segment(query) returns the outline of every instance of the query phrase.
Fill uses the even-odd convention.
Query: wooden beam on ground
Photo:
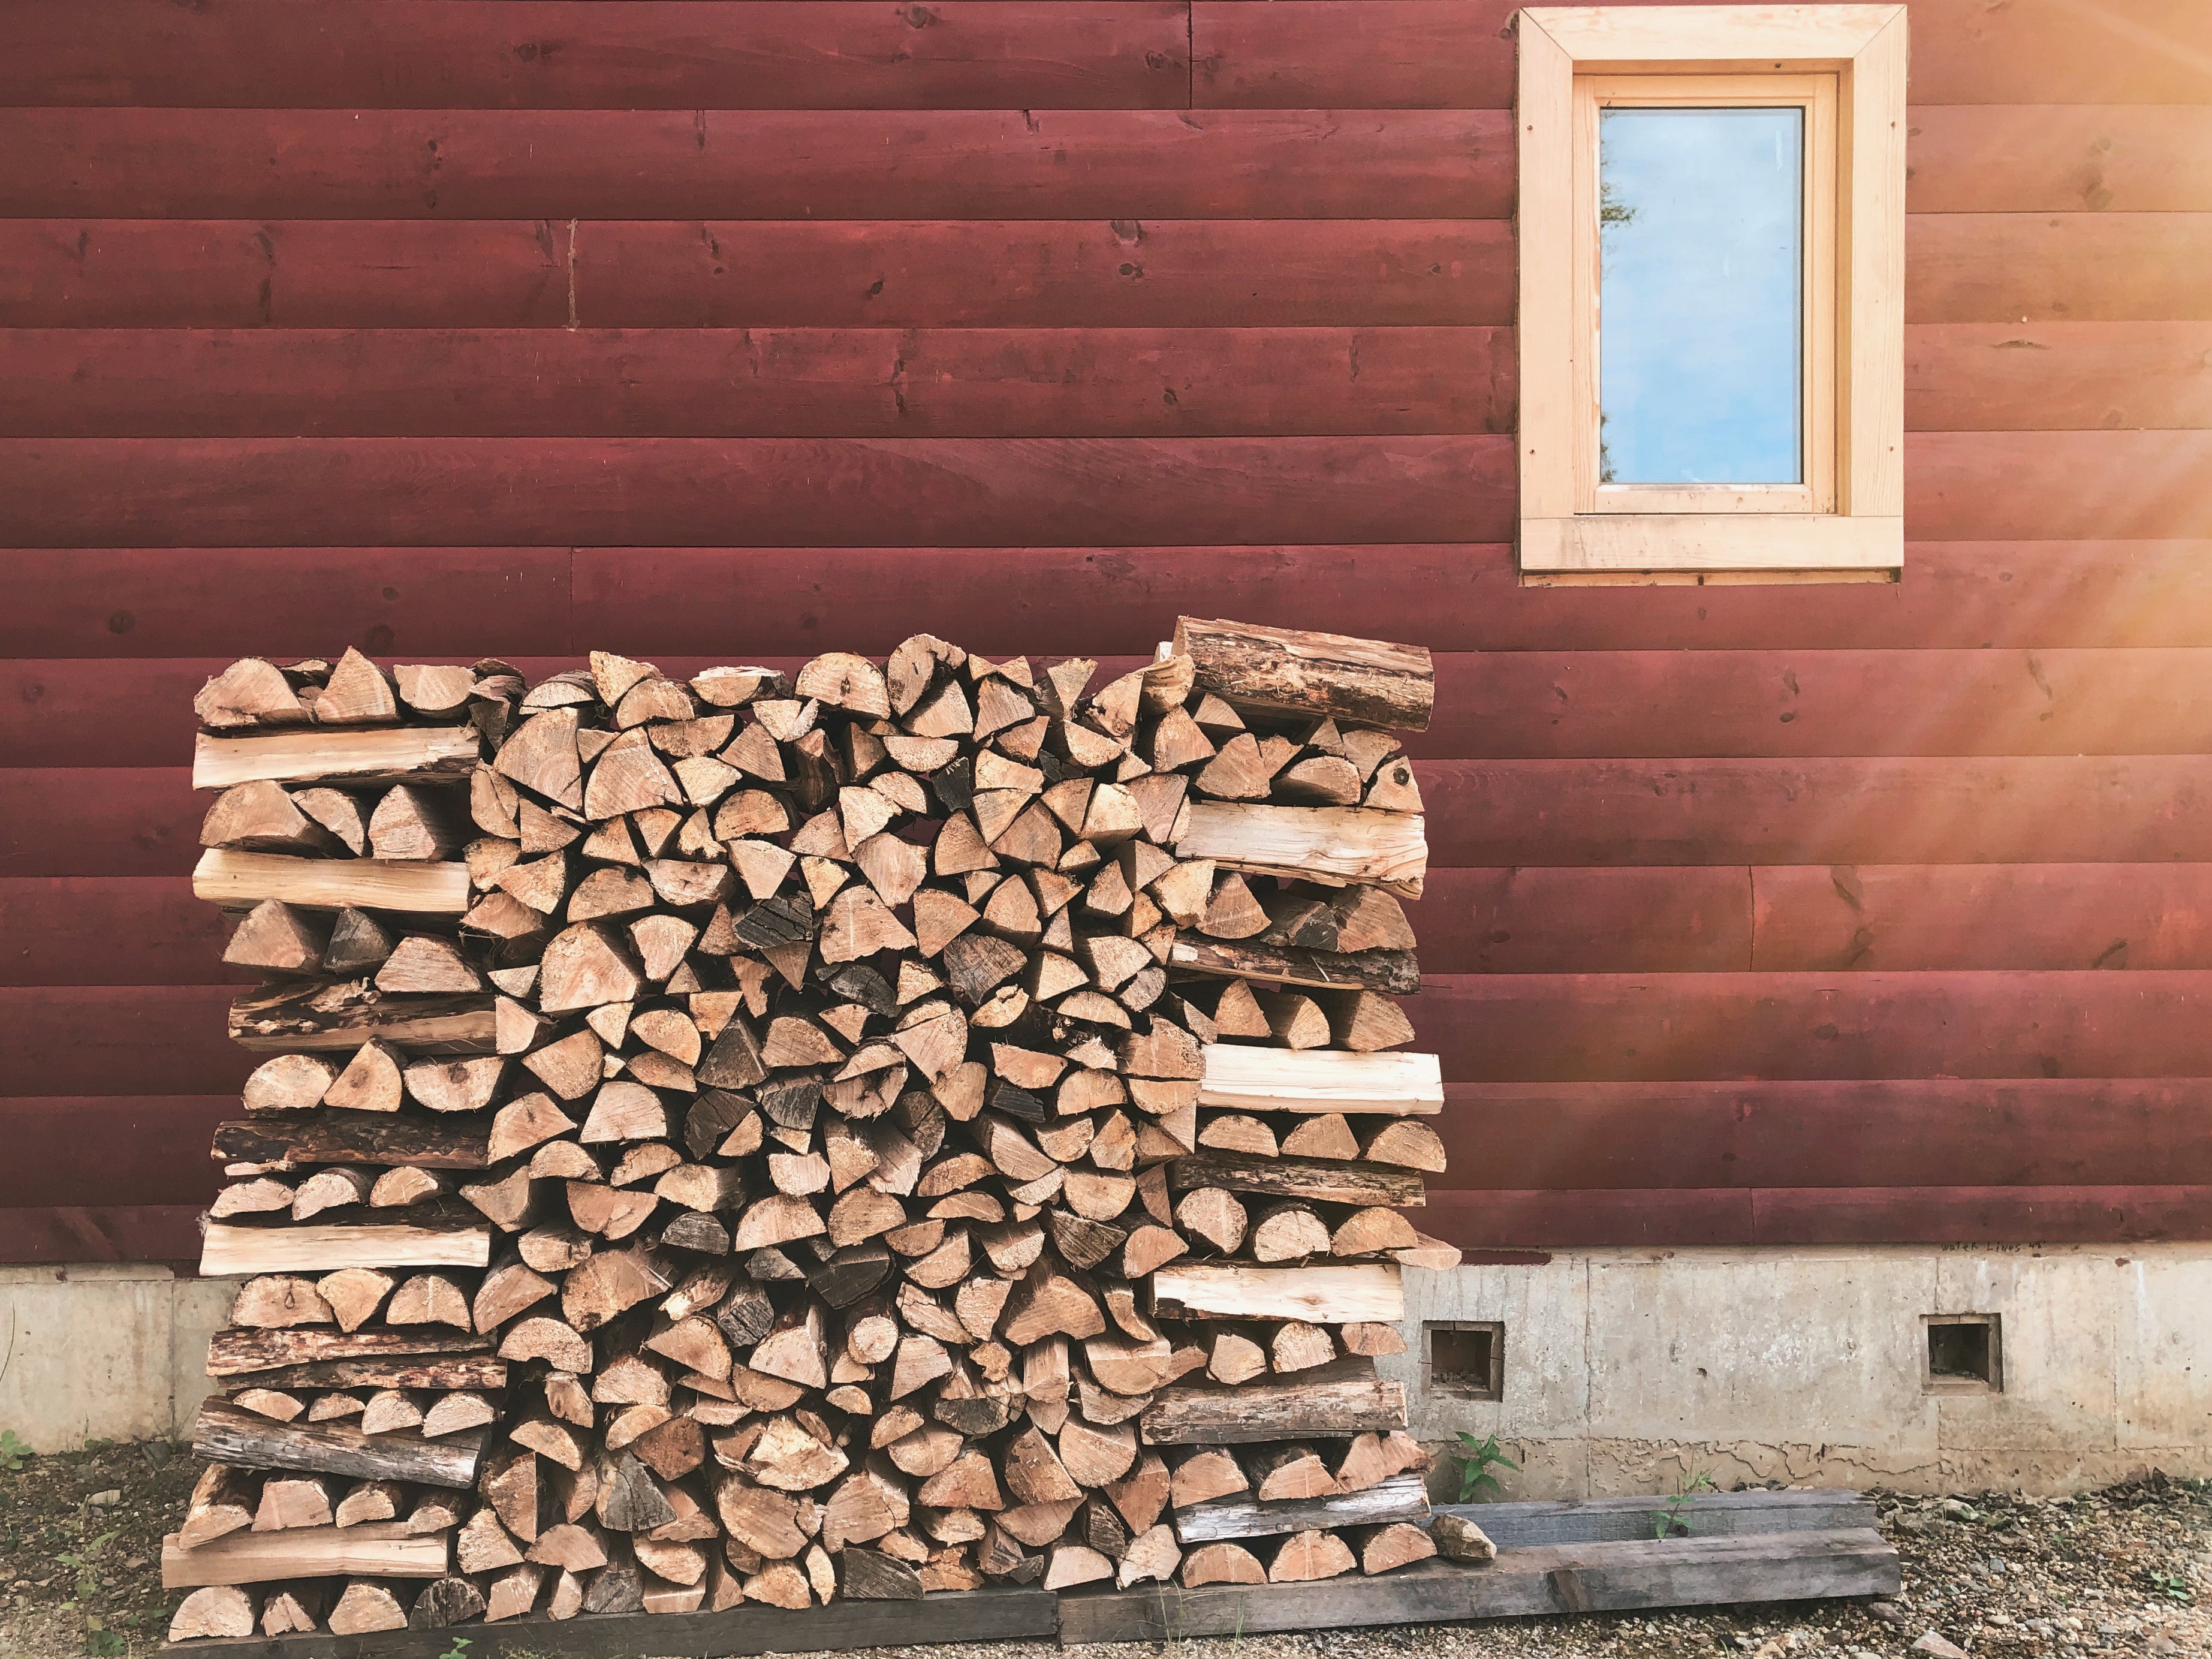
[[[401,1225],[324,1224],[252,1227],[212,1223],[204,1236],[200,1272],[210,1276],[336,1271],[345,1267],[403,1268],[441,1266],[484,1267],[489,1264],[490,1229],[480,1226],[444,1230]]]
[[[1298,1438],[1316,1435],[1340,1436],[1405,1427],[1407,1418],[1403,1384],[1376,1376],[1371,1359],[1353,1358],[1295,1374],[1295,1380],[1249,1382],[1237,1387],[1189,1386],[1170,1388],[1159,1393],[1139,1419],[1141,1437],[1148,1444],[1233,1444]]]
[[[252,781],[326,783],[415,782],[465,782],[479,759],[480,744],[474,727],[464,725],[355,729],[311,728],[266,735],[223,738],[201,733],[195,743],[192,785],[196,790],[217,790]]]
[[[1412,951],[1378,950],[1348,954],[1214,940],[1199,933],[1187,933],[1179,936],[1170,946],[1170,966],[1204,974],[1325,989],[1362,989],[1396,995],[1412,994],[1419,989],[1420,979],[1418,958]]]
[[[203,1401],[192,1431],[195,1456],[244,1468],[295,1470],[374,1480],[390,1480],[462,1490],[473,1487],[485,1436],[483,1430],[468,1430],[425,1441],[410,1432],[370,1435],[342,1421],[280,1423],[216,1398]]]
[[[1443,1103],[1440,1060],[1436,1054],[1401,1052],[1355,1053],[1325,1049],[1294,1050],[1216,1042],[1205,1046],[1199,1104],[1250,1110],[1316,1113],[1370,1113],[1401,1115],[1440,1114]]]
[[[695,1658],[821,1652],[1006,1639],[1053,1640],[1061,1598],[1041,1589],[991,1586],[975,1590],[932,1593],[916,1600],[876,1601],[841,1597],[828,1605],[793,1611],[750,1602],[721,1612],[580,1617],[556,1622],[543,1613],[465,1627],[470,1659],[628,1659],[641,1651],[684,1654]],[[440,1659],[453,1647],[453,1629],[388,1631],[356,1638],[325,1634],[195,1641],[186,1651],[216,1659]]]
[[[1405,897],[1419,898],[1422,893],[1428,854],[1423,816],[1350,807],[1300,807],[1199,799],[1190,804],[1187,824],[1174,849],[1179,860],[1212,860],[1218,867],[1307,879],[1338,885],[1357,883],[1381,887]]]
[[[203,853],[192,875],[194,896],[221,905],[252,904],[272,898],[291,905],[325,908],[353,907],[367,909],[459,915],[471,904],[468,871],[465,864],[379,859],[313,859],[212,848]]]
[[[1176,1538],[1184,1546],[1350,1526],[1425,1521],[1431,1513],[1423,1476],[1407,1473],[1352,1493],[1321,1498],[1259,1502],[1244,1496],[1225,1498],[1196,1504],[1174,1513],[1172,1519]]]
[[[1749,1602],[1896,1594],[1900,1583],[1897,1553],[1869,1528],[1703,1539],[1639,1540],[1544,1547],[1502,1553],[1496,1562],[1478,1567],[1438,1559],[1376,1577],[1341,1577],[1312,1583],[1188,1589],[1165,1585],[1063,1597],[1060,1627],[1062,1643],[1170,1640],[1206,1636]]]
[[[161,1580],[166,1589],[265,1583],[278,1580],[343,1575],[404,1578],[436,1578],[448,1572],[449,1538],[446,1534],[410,1535],[405,1521],[306,1527],[270,1533],[235,1532],[185,1549],[173,1533],[163,1538]]]
[[[374,1037],[407,1052],[438,1054],[486,1054],[493,1052],[496,1036],[493,999],[489,993],[430,996],[393,996],[377,992],[366,981],[332,985],[303,984],[251,991],[234,1001],[228,1014],[228,1032],[232,1041],[253,1052],[349,1053]]]
[[[1230,1264],[1189,1264],[1162,1267],[1149,1278],[1154,1315],[1164,1319],[1288,1319],[1328,1325],[1359,1322],[1396,1324],[1406,1316],[1401,1269],[1394,1264],[1259,1267]]]
[[[1704,1493],[1680,1498],[1643,1496],[1540,1502],[1433,1505],[1434,1514],[1462,1516],[1480,1527],[1501,1550],[1555,1544],[1640,1540],[1652,1538],[1658,1517],[1664,1513],[1681,1523],[1678,1535],[1698,1537],[1870,1528],[1875,1525],[1875,1506],[1853,1490],[1758,1492]]]

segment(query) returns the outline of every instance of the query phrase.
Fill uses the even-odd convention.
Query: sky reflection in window
[[[1669,485],[1802,483],[1802,377],[1803,110],[1788,108],[1612,108],[1601,111],[1600,480],[1602,483]]]

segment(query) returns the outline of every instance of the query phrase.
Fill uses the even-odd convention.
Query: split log
[[[1323,1531],[1304,1531],[1289,1537],[1276,1549],[1268,1565],[1268,1582],[1275,1583],[1313,1581],[1336,1577],[1352,1570],[1358,1565],[1348,1545],[1333,1534]]]
[[[1175,851],[1180,859],[1212,860],[1218,868],[1333,883],[1370,883],[1404,897],[1421,897],[1428,861],[1423,817],[1416,814],[1376,811],[1363,807],[1310,807],[1213,799],[1193,801]]]
[[[1422,1115],[1441,1112],[1443,1099],[1439,1060],[1436,1055],[1412,1054],[1355,1054],[1335,1051],[1289,1053],[1268,1048],[1213,1043],[1205,1049],[1199,1103],[1243,1110]]]
[[[442,1577],[448,1570],[447,1540],[441,1535],[410,1535],[404,1522],[391,1522],[349,1528],[314,1527],[274,1533],[236,1532],[185,1550],[174,1534],[163,1540],[161,1570],[164,1587],[257,1583],[297,1578],[357,1574],[397,1578]]]
[[[179,1606],[168,1626],[168,1640],[173,1643],[204,1638],[248,1638],[255,1632],[255,1603],[244,1590],[228,1586],[212,1586],[194,1590]]]
[[[1409,1474],[1352,1493],[1325,1492],[1319,1495],[1272,1502],[1245,1496],[1226,1497],[1176,1510],[1174,1522],[1179,1539],[1187,1545],[1355,1526],[1425,1522],[1431,1510],[1421,1478]]]
[[[1399,1268],[1388,1265],[1337,1266],[1277,1268],[1195,1264],[1163,1267],[1151,1279],[1154,1311],[1161,1317],[1285,1319],[1332,1324],[1358,1322],[1395,1323],[1404,1317],[1404,1297]]]
[[[1434,706],[1434,672],[1429,652],[1420,647],[1303,630],[1285,629],[1187,617],[1177,618],[1173,647],[1176,655],[1190,659],[1196,686],[1239,709],[1258,709],[1386,728],[1425,731]]]
[[[1146,1444],[1236,1444],[1402,1428],[1407,1419],[1403,1385],[1375,1376],[1371,1361],[1353,1357],[1282,1382],[1250,1382],[1240,1388],[1176,1387],[1162,1391],[1143,1414],[1139,1425]]]
[[[266,1468],[297,1470],[465,1489],[473,1486],[484,1437],[473,1431],[436,1441],[372,1437],[343,1424],[276,1424],[217,1399],[203,1401],[194,1425],[193,1454],[205,1459]]]

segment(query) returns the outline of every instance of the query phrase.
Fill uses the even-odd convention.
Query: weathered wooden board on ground
[[[556,1622],[541,1613],[491,1625],[468,1625],[469,1659],[501,1659],[502,1656],[538,1656],[540,1659],[632,1659],[640,1653],[682,1654],[691,1659],[786,1653],[823,1652],[1012,1638],[1053,1639],[1061,1598],[1039,1589],[991,1587],[973,1591],[930,1594],[919,1600],[872,1601],[840,1598],[828,1606],[792,1611],[751,1603],[721,1613],[583,1616]],[[355,1637],[326,1634],[195,1641],[175,1650],[216,1659],[439,1659],[453,1647],[454,1630],[395,1631]]]
[[[1433,1514],[1462,1516],[1480,1527],[1502,1551],[1544,1545],[1650,1539],[1660,1514],[1674,1516],[1679,1535],[1696,1538],[1871,1528],[1875,1524],[1875,1505],[1852,1490],[1810,1490],[1703,1493],[1680,1499],[1641,1496],[1555,1501],[1433,1505]]]
[[[410,1534],[405,1520],[338,1527],[332,1525],[295,1528],[276,1532],[236,1532],[184,1549],[173,1534],[164,1538],[161,1558],[162,1584],[170,1589],[215,1584],[243,1584],[338,1575],[398,1578],[437,1578],[449,1571],[450,1538],[447,1533]]]
[[[1901,1583],[1896,1552],[1869,1528],[1711,1538],[1643,1540],[1542,1547],[1504,1552],[1493,1565],[1474,1566],[1438,1559],[1377,1577],[1345,1577],[1304,1584],[1208,1587],[1193,1591],[1166,1585],[1062,1598],[1061,1642],[1158,1641],[1200,1636],[1714,1604],[1895,1594]]]

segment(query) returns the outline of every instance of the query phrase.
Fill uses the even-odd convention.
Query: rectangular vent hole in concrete
[[[2001,1393],[2002,1387],[2000,1316],[1994,1315],[1929,1316],[1923,1319],[1926,1343],[1923,1388],[1929,1393]]]
[[[1431,1322],[1425,1324],[1424,1362],[1430,1389],[1474,1399],[1502,1400],[1504,1327],[1499,1322]]]

